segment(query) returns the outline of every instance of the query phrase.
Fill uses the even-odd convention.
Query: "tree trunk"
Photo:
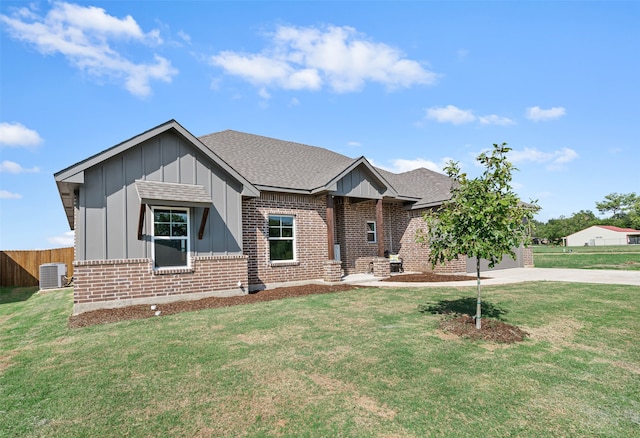
[[[481,290],[480,267],[480,257],[476,257],[477,282],[477,305],[475,322],[476,324],[476,329],[481,329]]]

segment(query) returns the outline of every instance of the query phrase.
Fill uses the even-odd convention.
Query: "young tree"
[[[513,166],[507,159],[506,154],[511,150],[505,142],[500,145],[494,144],[492,152],[480,154],[477,159],[486,169],[480,177],[472,179],[462,172],[458,163],[450,161],[444,171],[453,180],[450,199],[439,208],[425,213],[426,231],[419,229],[415,241],[429,245],[430,251],[429,259],[433,266],[456,258],[460,255],[476,257],[477,293],[476,328],[481,329],[481,300],[480,259],[489,260],[489,266],[493,267],[507,254],[515,258],[514,249],[530,242],[530,222],[538,207],[534,201],[529,206],[522,203],[512,189],[511,185]]]

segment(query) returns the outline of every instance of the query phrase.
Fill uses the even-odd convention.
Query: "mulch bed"
[[[159,304],[152,310],[150,305],[138,305],[112,309],[102,309],[71,316],[69,320],[69,328],[77,328],[120,321],[155,317],[158,311],[160,316],[212,308],[226,307],[317,294],[337,293],[357,289],[361,287],[348,284],[329,285],[317,284],[308,284],[299,286],[285,287],[264,290],[246,295],[227,297],[211,297],[198,300]],[[461,337],[475,340],[480,339],[494,342],[509,343],[522,341],[528,334],[517,327],[492,319],[482,319],[482,329],[476,330],[475,321],[471,316],[465,315],[454,316],[448,315],[441,323],[442,330]],[[401,274],[381,281],[428,282],[469,281],[477,277],[428,273],[419,274]]]
[[[308,285],[278,288],[265,290],[245,295],[228,297],[211,297],[198,300],[184,301],[163,304],[159,304],[152,310],[150,305],[145,304],[111,309],[103,309],[82,313],[78,315],[72,315],[69,320],[69,327],[76,328],[105,323],[111,323],[126,320],[149,318],[156,316],[156,312],[162,312],[158,315],[169,315],[184,312],[213,308],[226,307],[307,295],[332,293],[346,291],[358,288],[358,286],[346,284],[331,285],[313,284]]]
[[[475,319],[468,315],[460,315],[452,318],[445,318],[441,323],[440,328],[444,331],[448,332],[463,338],[475,340],[482,340],[501,343],[513,343],[523,341],[529,334],[517,327],[494,319],[481,319],[481,329],[476,329],[475,324]]]

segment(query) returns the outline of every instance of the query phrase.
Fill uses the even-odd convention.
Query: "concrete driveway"
[[[484,278],[481,282],[482,286],[537,281],[548,281],[630,285],[640,286],[640,271],[601,270],[564,269],[548,268],[514,268],[482,272]],[[475,286],[477,280],[449,282],[413,283],[407,282],[386,282],[364,279],[364,281],[353,282],[359,285],[382,287],[408,287]]]

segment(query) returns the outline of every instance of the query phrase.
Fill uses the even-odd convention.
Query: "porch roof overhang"
[[[170,206],[199,207],[210,207],[213,201],[211,197],[202,185],[183,184],[141,180],[135,180],[135,186],[142,204],[148,204]]]
[[[204,234],[206,224],[212,202],[211,196],[206,191],[204,187],[200,185],[161,182],[141,180],[136,180],[135,185],[141,203],[138,224],[138,241],[143,239],[143,229],[145,213],[145,205],[188,207],[203,207],[203,211],[198,234],[198,239],[202,239]]]

